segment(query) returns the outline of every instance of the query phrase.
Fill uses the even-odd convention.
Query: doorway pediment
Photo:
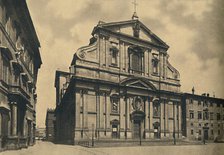
[[[156,90],[156,87],[149,81],[145,79],[135,78],[126,78],[128,79],[124,79],[120,84],[128,87],[141,88],[151,90]]]

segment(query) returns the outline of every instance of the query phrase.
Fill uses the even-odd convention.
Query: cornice
[[[126,42],[131,42],[132,40],[133,44],[142,44],[143,46],[156,48],[161,49],[165,49],[163,50],[167,51],[169,47],[167,46],[159,45],[145,40],[138,38],[136,38],[132,36],[117,32],[114,32],[105,28],[100,27],[96,28],[98,29],[98,33],[106,37],[111,37],[109,36],[113,35],[120,40]]]

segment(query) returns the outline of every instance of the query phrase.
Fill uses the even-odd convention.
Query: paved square
[[[224,153],[224,144],[218,143],[220,144],[209,143],[211,144],[201,145],[196,145],[168,146],[144,146],[126,147],[96,148],[87,148],[79,146],[63,145],[54,144],[49,142],[44,142],[38,141],[35,146],[20,150],[14,151],[9,151],[1,152],[0,154],[3,155],[125,155],[123,154],[132,155],[155,155],[153,154],[160,155],[223,155]]]

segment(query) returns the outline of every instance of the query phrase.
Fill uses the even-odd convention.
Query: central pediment
[[[112,22],[108,23],[100,22],[99,23],[95,28],[103,28],[115,33],[121,34],[132,37],[138,38],[145,41],[149,42],[169,48],[169,46],[156,35],[141,22],[138,20],[128,20],[130,21]]]
[[[127,78],[123,80],[120,82],[121,85],[129,87],[140,88],[152,90],[156,90],[156,87],[149,81],[145,79],[139,78]]]

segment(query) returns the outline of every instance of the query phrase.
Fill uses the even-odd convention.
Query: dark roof
[[[200,95],[188,93],[183,93],[183,96],[190,98],[202,99],[206,100],[204,99],[209,100],[214,100],[224,102],[224,99],[220,98],[218,98],[210,96],[204,95]]]

